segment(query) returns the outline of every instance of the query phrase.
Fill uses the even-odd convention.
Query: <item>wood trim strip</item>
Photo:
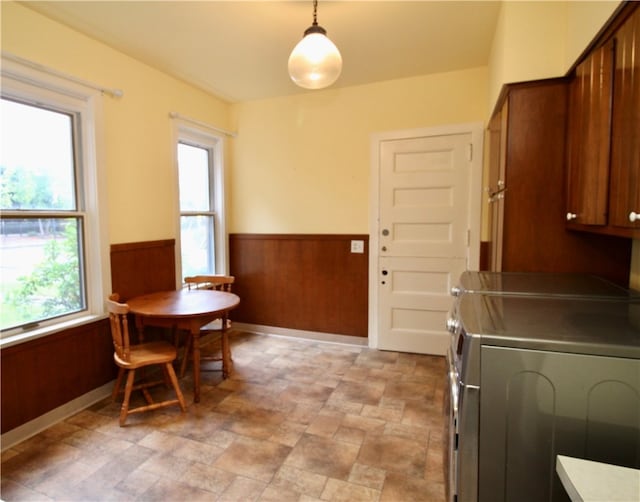
[[[278,234],[246,233],[240,234],[231,234],[229,239],[240,240],[319,240],[368,240],[368,234]]]
[[[169,239],[165,240],[148,241],[128,243],[112,244],[110,247],[110,252],[112,253],[127,252],[145,249],[158,248],[175,245],[175,239]]]

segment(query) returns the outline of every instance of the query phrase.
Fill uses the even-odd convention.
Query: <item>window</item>
[[[52,83],[48,78],[14,70],[16,65],[9,65],[8,70],[3,69],[0,105],[0,253],[1,271],[0,304],[0,328],[3,337],[33,332],[43,334],[65,323],[102,313],[103,294],[102,260],[95,147],[93,94]]]
[[[226,273],[226,235],[224,225],[224,187],[222,145],[221,138],[199,128],[182,124],[178,128],[177,157],[179,196],[179,220],[180,264],[177,268],[180,282],[184,277],[201,274]]]

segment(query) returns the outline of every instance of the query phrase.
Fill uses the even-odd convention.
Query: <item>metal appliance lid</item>
[[[640,301],[604,301],[589,299],[480,295],[463,295],[459,307],[461,326],[465,336],[475,338],[475,342],[486,345],[631,358],[640,359]]]
[[[482,293],[530,296],[553,296],[564,297],[585,296],[606,299],[610,298],[619,299],[640,298],[640,292],[626,289],[598,276],[581,274],[555,273],[499,272],[488,272],[466,271],[461,275],[459,285],[460,293]]]

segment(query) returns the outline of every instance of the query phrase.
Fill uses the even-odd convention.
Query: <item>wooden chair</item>
[[[118,376],[111,397],[115,401],[119,393],[125,372],[127,372],[127,377],[119,420],[120,426],[123,426],[129,414],[147,411],[178,404],[182,412],[186,411],[185,401],[177,380],[172,364],[176,358],[177,352],[173,345],[164,341],[148,342],[135,345],[130,344],[129,328],[127,315],[130,307],[125,303],[119,303],[119,294],[112,294],[107,301],[107,308],[109,313],[112,337],[115,349],[114,359],[119,368]],[[154,365],[161,365],[165,379],[134,384],[136,369],[148,367]],[[149,388],[164,383],[169,383],[173,386],[177,399],[154,402],[148,390]],[[148,404],[130,409],[130,398],[133,390],[141,390]]]
[[[223,378],[227,378],[231,371],[231,356],[230,345],[227,331],[230,326],[230,321],[226,320],[226,326],[223,326],[223,319],[217,319],[206,325],[201,328],[200,348],[220,342],[220,354],[206,354],[201,352],[200,361],[221,361],[221,367]],[[188,289],[203,289],[216,290],[230,292],[235,279],[233,276],[221,275],[199,275],[195,276],[185,277],[184,282],[184,287]],[[192,337],[188,336],[181,367],[180,376],[183,377],[186,371],[188,361],[192,356]],[[202,371],[220,371],[215,369],[209,369],[201,367]]]

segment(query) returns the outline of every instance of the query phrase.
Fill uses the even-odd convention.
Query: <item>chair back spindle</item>
[[[129,362],[130,358],[130,339],[128,323],[128,316],[129,308],[127,304],[119,303],[119,294],[112,294],[107,301],[107,306],[109,313],[112,337],[114,348],[118,357],[125,362]]]
[[[188,290],[195,289],[202,289],[217,290],[231,292],[232,286],[235,280],[235,276],[221,275],[198,275],[194,276],[185,277],[184,282]]]

